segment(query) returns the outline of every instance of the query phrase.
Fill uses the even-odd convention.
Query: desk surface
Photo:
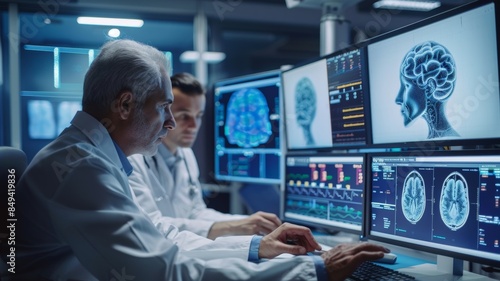
[[[396,254],[398,257],[395,264],[390,264],[376,263],[383,266],[415,277],[419,280],[430,281],[487,281],[496,280],[485,276],[467,271],[464,271],[463,276],[455,276],[449,273],[438,270],[437,261],[437,255],[404,248],[398,246],[376,242],[375,243],[380,244],[390,249],[392,253]],[[359,238],[354,235],[346,234],[329,235],[321,233],[313,233],[319,243],[327,249],[340,243],[346,243],[359,242]]]
[[[380,264],[382,265],[389,268],[396,270],[409,267],[423,264],[430,263],[434,264],[433,262],[425,259],[410,256],[400,252],[393,250],[391,252],[397,255],[397,259],[395,263],[396,264]]]

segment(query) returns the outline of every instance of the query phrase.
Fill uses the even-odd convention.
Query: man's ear
[[[119,115],[122,120],[127,120],[131,115],[132,117],[132,111],[134,99],[134,97],[130,91],[127,91],[120,94],[115,105],[116,106],[115,110]]]

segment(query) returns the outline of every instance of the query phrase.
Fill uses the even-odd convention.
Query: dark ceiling
[[[320,8],[288,8],[285,0],[205,0],[201,1],[191,0],[176,1],[172,0],[120,0],[120,6],[114,0],[63,0],[53,1],[17,0],[21,24],[20,31],[23,44],[72,46],[97,48],[109,39],[106,34],[110,27],[86,26],[76,24],[76,16],[82,15],[124,17],[141,17],[146,21],[142,28],[121,28],[122,37],[138,40],[155,46],[163,50],[169,50],[178,56],[183,50],[193,50],[193,18],[198,8],[204,11],[209,21],[209,49],[227,52],[229,59],[240,60],[239,54],[244,53],[261,64],[260,68],[265,69],[268,65],[293,64],[319,55],[319,29],[322,12]],[[435,14],[472,1],[468,0],[443,0],[442,7],[430,12],[416,12],[385,10],[378,10],[371,7],[374,0],[355,1],[337,0],[346,2],[339,13],[351,27],[351,36],[355,41],[356,36],[371,37],[415,22]],[[6,11],[12,1],[0,0],[0,7]],[[39,3],[62,3],[58,6],[43,6]],[[44,17],[51,20],[51,24],[42,24]]]

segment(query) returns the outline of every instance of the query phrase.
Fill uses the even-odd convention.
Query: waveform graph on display
[[[338,222],[348,224],[361,226],[363,217],[364,188],[363,163],[345,163],[321,161],[312,157],[306,162],[297,161],[291,165],[287,165],[285,174],[286,184],[285,188],[286,196],[286,204],[285,208],[287,213],[297,215],[303,217],[310,217],[330,222]]]
[[[297,214],[316,218],[323,219],[328,219],[328,202],[325,200],[319,200],[311,198],[312,199],[298,198],[294,199],[290,197],[287,202],[288,208],[289,206],[289,211]]]

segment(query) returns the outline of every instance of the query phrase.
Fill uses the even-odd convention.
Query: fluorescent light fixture
[[[381,0],[373,3],[373,7],[383,9],[383,8],[388,9],[410,10],[419,11],[428,11],[440,7],[441,3],[438,1],[421,1],[399,0]]]
[[[193,63],[201,59],[202,60],[208,63],[218,63],[224,60],[226,56],[225,53],[221,52],[203,52],[200,57],[200,53],[196,51],[184,51],[180,56],[180,61],[184,63]]]
[[[143,20],[136,19],[114,18],[91,17],[78,17],[76,21],[80,24],[95,25],[113,26],[132,27],[142,27],[144,23]]]
[[[119,37],[121,33],[119,29],[115,28],[111,28],[108,32],[108,36],[109,36],[113,38],[117,38]]]
[[[203,60],[210,63],[216,63],[220,62],[224,60],[226,56],[225,53],[219,52],[205,52],[203,53],[202,54],[202,60]]]
[[[184,51],[180,56],[180,61],[184,63],[190,63],[195,62],[200,59],[200,53],[196,51]]]

